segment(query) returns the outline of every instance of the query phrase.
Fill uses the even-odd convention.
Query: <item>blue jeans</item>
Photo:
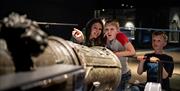
[[[129,80],[131,79],[131,71],[126,72],[128,73],[122,74],[120,83],[116,91],[125,91],[126,87],[127,88]]]

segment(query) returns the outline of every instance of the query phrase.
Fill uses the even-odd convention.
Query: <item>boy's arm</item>
[[[166,77],[171,77],[174,69],[174,62],[172,57],[171,56],[168,58],[169,62],[168,60],[169,63],[165,65],[162,66],[164,66],[163,69],[163,74],[162,72],[163,79],[168,78]]]
[[[168,77],[172,77],[172,76],[174,69],[174,62],[173,57],[170,57],[169,60],[170,63],[169,63],[165,65],[164,64],[164,68],[168,74]]]
[[[127,56],[134,56],[135,54],[135,50],[132,44],[130,43],[132,42],[128,42],[125,46],[126,50],[125,48],[125,51],[120,51],[114,52],[116,56],[120,57]]]
[[[144,56],[137,56],[137,60],[140,61],[138,65],[137,73],[140,75],[143,73],[144,68],[142,67],[144,67],[144,63],[145,61]]]
[[[162,75],[163,79],[166,79],[168,77],[168,73],[164,68],[165,67],[162,67],[163,69]]]

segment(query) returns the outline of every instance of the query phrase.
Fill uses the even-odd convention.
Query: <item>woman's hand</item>
[[[82,43],[84,41],[84,37],[83,33],[79,30],[75,28],[74,29],[72,32],[72,35],[76,40],[78,43]]]

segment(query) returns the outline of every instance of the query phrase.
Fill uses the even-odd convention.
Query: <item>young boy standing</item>
[[[164,54],[163,49],[166,46],[168,38],[164,32],[158,31],[157,32],[153,32],[152,37],[152,46],[155,52],[146,54],[143,56],[138,56],[137,59],[140,60],[137,71],[137,72],[140,76],[143,72],[147,71],[147,82],[156,82],[161,83],[162,89],[166,91],[170,91],[169,77],[171,77],[173,72],[174,67],[173,58],[171,56]]]

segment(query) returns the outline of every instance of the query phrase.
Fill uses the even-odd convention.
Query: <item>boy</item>
[[[139,63],[137,72],[140,76],[143,72],[147,71],[147,82],[156,82],[161,83],[162,89],[166,91],[170,91],[169,81],[169,77],[171,77],[173,72],[174,66],[173,62],[173,58],[170,56],[163,53],[163,48],[166,46],[168,37],[167,37],[165,33],[160,31],[156,31],[158,32],[153,32],[152,37],[152,46],[154,50],[154,52],[152,53],[146,54],[143,56],[138,56],[137,59],[140,60],[140,63]]]
[[[126,35],[119,31],[120,29],[119,22],[114,20],[110,20],[106,22],[105,27],[105,35],[107,39],[106,47],[114,52],[114,53],[119,59],[122,66],[122,72],[121,81],[118,87],[117,91],[124,91],[127,87],[128,83],[131,78],[131,72],[129,67],[128,66],[128,60],[126,56],[131,56],[135,55],[135,50],[133,46],[129,40],[128,39]]]

